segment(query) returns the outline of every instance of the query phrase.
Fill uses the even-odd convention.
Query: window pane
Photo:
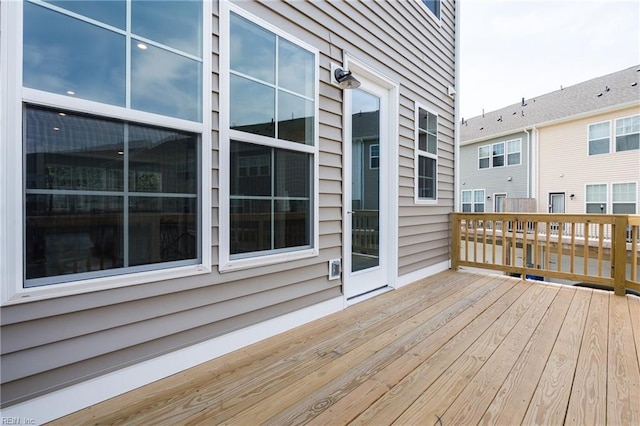
[[[279,86],[310,98],[314,98],[315,80],[315,56],[310,52],[286,40],[279,38],[279,54],[278,58]]]
[[[147,38],[198,57],[202,57],[202,1],[191,0],[169,1],[132,0],[131,9],[131,26],[133,34]]]
[[[129,129],[129,190],[133,192],[151,192],[197,194],[198,171],[197,140],[196,135],[177,131],[131,125]]]
[[[26,87],[120,106],[125,106],[125,36],[98,27],[27,2],[24,2],[24,16],[23,83]]]
[[[586,185],[586,202],[606,202],[606,184],[598,184],[594,185]]]
[[[275,127],[274,123],[275,113],[275,90],[268,86],[237,76],[231,75],[231,85],[230,120],[232,129],[240,130],[246,132],[271,137],[275,137]]]
[[[195,259],[197,255],[197,198],[130,197],[129,204],[129,262],[131,266],[190,259]]]
[[[501,143],[497,144],[493,144],[493,167],[497,167],[504,166],[504,143]]]
[[[314,124],[314,102],[306,100],[302,98],[279,90],[278,95],[278,138],[281,139],[312,145],[314,140],[313,130]]]
[[[609,137],[610,126],[609,122],[600,123],[589,125],[589,140],[598,139],[604,139],[604,138],[608,139]]]
[[[474,191],[474,201],[477,203],[483,203],[484,205],[484,192],[483,190],[481,191]]]
[[[610,145],[609,139],[602,139],[598,140],[589,140],[589,155],[595,155],[607,153],[609,152],[609,143]]]
[[[272,148],[253,144],[231,141],[230,169],[230,194],[233,196],[271,196],[272,174],[271,176],[272,152]]]
[[[471,212],[471,204],[468,204],[466,203],[462,205],[462,212]]]
[[[616,151],[621,152],[619,151],[636,150],[640,149],[640,134],[636,133],[638,134],[634,134],[622,136],[616,136]]]
[[[489,158],[481,158],[479,161],[479,167],[480,169],[489,168]]]
[[[490,148],[487,144],[487,146],[483,146],[479,147],[479,157],[489,157],[490,155]]]
[[[274,239],[274,249],[282,248],[306,246],[310,245],[310,210],[310,202],[303,200],[279,200],[275,202]]]
[[[606,214],[606,204],[602,203],[603,204],[597,203],[587,203],[586,206],[586,213],[599,214]]]
[[[26,112],[26,124],[24,134],[26,158],[26,189],[51,189],[110,190],[122,190],[123,186],[122,171],[123,173],[124,124],[56,110],[27,107]]]
[[[126,0],[121,0],[100,1],[86,0],[79,1],[77,0],[43,0],[47,2],[76,13],[113,26],[124,30],[126,23]]]
[[[427,135],[425,131],[419,130],[418,141],[418,149],[421,151],[426,152],[427,150]]]
[[[636,204],[634,203],[615,203],[612,207],[612,213],[615,214],[636,214]]]
[[[640,132],[640,115],[636,116],[628,117],[616,120],[616,135],[628,134],[632,133],[636,133]]]
[[[462,191],[462,202],[465,203],[470,203],[472,200],[472,191]]]
[[[508,164],[509,165],[516,165],[520,164],[520,153],[518,152],[519,153],[508,154],[507,158]]]
[[[25,261],[26,279],[32,279],[119,268],[123,267],[123,197],[80,195],[39,195],[27,194],[25,209]],[[26,286],[34,286],[39,284],[30,283]]]
[[[436,169],[436,160],[428,157],[420,156],[419,159],[419,179],[418,186],[419,184],[418,192],[420,198],[435,199]]]
[[[202,101],[201,87],[202,77],[201,63],[156,47],[140,43],[132,39],[131,54],[132,67],[131,74],[131,107],[139,110],[195,121],[202,121],[201,107]]]
[[[613,202],[629,202],[636,203],[636,183],[622,183],[620,184],[612,184],[612,198]]]
[[[275,84],[275,61],[276,55],[275,38],[274,34],[256,25],[237,15],[232,13],[230,18],[231,32],[230,42],[231,46],[231,55],[230,62],[231,70],[245,74],[271,84]]]
[[[284,150],[275,150],[275,162],[274,193],[275,197],[302,197],[308,199],[310,195],[310,180],[311,176],[310,169],[310,154]]]
[[[236,254],[268,250],[271,249],[271,200],[235,199],[230,200],[230,254]]]

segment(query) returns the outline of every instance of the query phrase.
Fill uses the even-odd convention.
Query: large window
[[[478,149],[478,165],[479,169],[483,169],[490,168],[491,164],[490,149],[490,145],[486,145],[484,146],[480,146]]]
[[[586,204],[585,209],[586,213],[594,213],[603,214],[607,213],[607,184],[592,184],[590,185],[586,185]]]
[[[15,48],[3,53],[3,60],[19,64],[19,76],[3,75],[21,89],[3,93],[3,109],[9,111],[3,135],[19,141],[6,160],[4,173],[24,177],[15,182],[19,195],[8,192],[12,207],[7,207],[8,218],[22,224],[14,233],[13,247],[23,247],[10,273],[19,284],[7,292],[9,299],[17,293],[36,293],[40,287],[81,280],[85,289],[128,283],[121,278],[102,280],[109,276],[157,270],[166,278],[168,268],[194,266],[175,272],[180,275],[196,270],[203,258],[202,167],[203,128],[209,127],[204,110],[203,94],[208,84],[203,77],[205,8],[201,1],[180,2],[119,0],[104,2],[28,1],[6,8],[9,14],[2,31]],[[39,294],[57,294],[55,288]]]
[[[435,200],[437,197],[437,180],[438,140],[438,116],[435,114],[421,107],[417,106],[416,127],[416,141],[415,156],[417,164],[416,171],[416,200]]]
[[[43,108],[27,105],[25,111],[24,150],[26,154],[25,206],[25,262],[26,282],[28,287],[67,281],[70,274],[78,274],[76,279],[120,273],[123,269],[165,263],[190,263],[198,256],[198,135],[190,133],[78,114],[67,110]]]
[[[610,121],[594,124],[589,125],[588,131],[589,155],[595,155],[609,153],[610,147]]]
[[[631,150],[636,150],[640,149],[640,115],[633,116],[619,119],[616,120],[616,152]]]
[[[229,93],[228,188],[228,205],[221,206],[228,225],[227,246],[223,246],[221,268],[230,267],[230,263],[247,265],[254,259],[281,254],[291,256],[291,252],[307,252],[314,248],[316,172],[317,118],[317,53],[255,18],[235,9],[228,13],[229,35]]]

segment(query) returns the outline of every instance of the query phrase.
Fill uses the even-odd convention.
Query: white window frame
[[[631,119],[636,117],[640,117],[640,115],[636,114],[630,116],[622,117],[615,119],[613,123],[613,132],[609,132],[614,134],[613,135],[612,141],[613,145],[613,148],[610,148],[610,152],[620,152],[635,151],[635,149],[629,150],[618,151],[617,146],[617,137],[619,136],[623,136],[632,134],[636,134],[636,132],[619,134],[617,132],[617,125],[618,121],[622,120]]]
[[[478,170],[483,170],[492,168],[492,163],[491,150],[492,144],[487,144],[489,145],[483,145],[478,147]],[[480,165],[480,161],[485,159],[489,161],[487,167],[481,167]],[[487,151],[487,155],[481,155],[481,150],[485,149],[485,147]]]
[[[438,156],[439,130],[439,114],[434,110],[421,104],[416,102],[415,104],[414,121],[415,125],[414,144],[414,200],[416,204],[438,204],[438,188],[439,166]],[[419,112],[421,109],[435,116],[436,120],[436,154],[435,154],[419,149],[419,134],[420,130],[419,125]],[[419,156],[430,158],[435,160],[435,178],[434,198],[428,198],[420,197],[419,192]]]
[[[635,204],[635,213],[632,214],[638,214],[638,207],[639,203],[638,196],[638,190],[640,182],[628,181],[622,182],[611,182],[611,189],[609,192],[611,195],[611,207],[609,211],[613,214],[615,204],[628,204],[632,203]],[[615,193],[614,188],[618,185],[622,185],[625,184],[630,184],[634,187],[633,191],[634,201],[615,201]]]
[[[615,138],[612,138],[612,133],[613,133],[611,128],[612,124],[612,120],[603,121],[594,123],[589,123],[587,126],[587,156],[591,157],[594,156],[608,154],[612,152],[612,140]],[[592,140],[590,137],[590,130],[591,126],[601,125],[604,124],[608,124],[608,131],[609,129],[608,137],[609,141],[608,148],[607,152],[602,153],[598,154],[590,154],[590,145]],[[599,140],[598,138],[593,140]]]
[[[220,1],[220,130],[219,153],[219,195],[219,272],[226,272],[286,262],[318,256],[319,252],[319,80],[319,50],[266,21],[227,1]],[[314,54],[316,75],[314,98],[314,139],[312,146],[248,133],[230,129],[230,100],[228,87],[230,87],[230,18],[231,12],[241,16],[259,26]],[[230,251],[230,141],[234,140],[310,154],[313,159],[312,180],[313,192],[311,196],[311,220],[312,226],[311,247],[291,250],[269,254],[260,253],[255,255],[248,253],[239,258],[232,258]]]
[[[379,148],[380,150],[380,145],[378,144],[373,144],[369,146],[369,169],[379,169],[379,163],[380,153]],[[378,165],[374,166],[372,161],[374,158],[378,160]],[[375,156],[373,152],[374,150],[374,146],[377,151],[378,152]]]
[[[608,183],[598,182],[592,183],[586,183],[584,191],[584,210],[585,214],[607,214],[610,210],[608,200],[610,196],[610,189]],[[593,186],[604,186],[605,192],[604,199],[599,200],[589,200],[589,195],[588,188]],[[601,212],[593,213],[587,213],[587,204],[599,204],[605,207]]]
[[[0,233],[3,237],[0,242],[0,304],[7,305],[116,288],[206,273],[211,271],[210,261],[211,253],[210,174],[206,171],[211,169],[211,145],[210,124],[211,96],[202,96],[202,123],[195,122],[56,94],[33,89],[22,86],[22,38],[23,2],[3,1],[0,5],[0,106],[0,140],[0,203],[5,211],[0,220]],[[137,124],[148,125],[196,133],[200,138],[201,176],[198,199],[201,230],[200,262],[192,265],[138,272],[125,272],[121,274],[74,281],[72,275],[69,282],[25,288],[24,261],[24,212],[22,207],[24,202],[23,179],[18,177],[24,176],[22,117],[24,103],[39,106],[64,108],[72,111],[125,121]],[[202,62],[203,73],[202,89],[204,94],[211,93],[210,80],[207,75],[211,68],[210,53],[211,15],[211,3],[203,0],[203,55]],[[21,141],[9,144],[4,141]]]
[[[473,189],[469,190],[462,190],[461,193],[461,199],[460,197],[461,202],[460,211],[464,213],[463,204],[471,204],[471,211],[466,213],[473,213],[478,212],[476,209],[476,205],[482,205],[483,207],[482,212],[486,212],[485,193],[485,189]],[[464,194],[467,193],[471,195],[471,202],[464,202]],[[483,202],[476,202],[476,194],[481,194],[480,198]]]
[[[521,137],[516,139],[513,139],[505,141],[505,164],[507,167],[512,166],[517,166],[522,164],[522,141]],[[509,154],[519,153],[519,162],[511,164],[509,161]],[[510,144],[517,143],[518,150],[511,152],[509,149]]]
[[[437,15],[421,0],[416,0],[419,4],[423,10],[424,10],[434,19],[436,23],[440,26],[442,25],[442,11],[444,0],[440,0],[438,15]]]

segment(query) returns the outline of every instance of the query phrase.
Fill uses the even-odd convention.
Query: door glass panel
[[[378,266],[380,262],[379,255],[379,236],[380,196],[379,167],[371,167],[372,163],[369,158],[372,152],[377,152],[378,156],[377,164],[382,165],[384,161],[382,157],[383,151],[370,150],[370,146],[379,144],[380,126],[380,98],[358,89],[354,89],[352,93],[352,197],[351,203],[352,219],[352,272],[358,271]]]

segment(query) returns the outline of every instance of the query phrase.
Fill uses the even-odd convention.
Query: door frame
[[[356,78],[370,81],[387,92],[388,100],[388,121],[386,130],[380,134],[381,142],[384,137],[389,143],[380,143],[380,155],[387,167],[387,198],[385,206],[384,223],[387,228],[386,249],[385,275],[386,287],[366,293],[347,297],[351,278],[351,215],[348,208],[351,204],[352,151],[352,141],[349,115],[351,110],[351,95],[343,90],[343,123],[342,142],[343,147],[342,166],[343,189],[342,194],[343,245],[342,249],[343,267],[342,279],[343,283],[343,294],[345,305],[350,305],[397,287],[398,269],[398,177],[399,164],[398,160],[399,92],[399,84],[366,64],[350,55],[345,53],[343,60],[343,65],[347,70],[351,71]]]

